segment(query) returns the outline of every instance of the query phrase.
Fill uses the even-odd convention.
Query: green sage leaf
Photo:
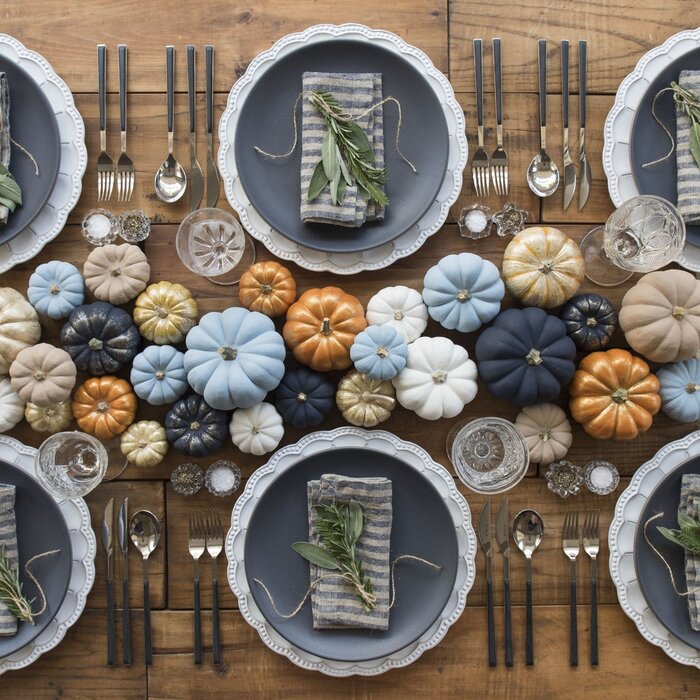
[[[322,568],[333,570],[339,570],[341,566],[337,559],[321,547],[309,542],[300,541],[292,544],[292,548],[301,556],[308,561]]]
[[[339,202],[339,187],[341,180],[341,171],[339,166],[336,171],[335,175],[330,184],[330,190],[332,203],[336,206]]]
[[[336,177],[336,173],[340,173],[340,167],[337,158],[336,137],[331,129],[327,129],[322,145],[322,161],[326,177],[331,183]]]
[[[354,545],[359,539],[364,527],[364,518],[361,505],[356,500],[351,500],[349,503],[349,516],[350,524],[349,528],[352,533],[352,539]]]
[[[312,201],[317,198],[329,183],[329,180],[326,176],[324,167],[322,161],[319,161],[314,170],[309,185],[307,195],[308,201]]]
[[[344,180],[347,185],[352,186],[353,180],[347,165],[341,154],[339,147],[336,145],[337,152],[337,156],[340,167]]]
[[[691,121],[690,138],[689,144],[690,146],[690,150],[696,164],[700,169],[700,122],[693,117]]]
[[[374,153],[371,145],[365,132],[358,123],[353,121],[348,123],[350,135],[350,141],[367,161],[372,164],[374,163]]]
[[[341,204],[343,203],[346,191],[346,181],[342,178],[341,178],[338,185],[337,191],[337,195],[338,203]]]

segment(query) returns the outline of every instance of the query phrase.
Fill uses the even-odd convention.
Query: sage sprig
[[[671,529],[659,526],[657,528],[662,535],[671,541],[683,547],[688,551],[696,555],[700,555],[700,522],[694,518],[678,510],[677,518],[679,529]]]
[[[12,213],[17,206],[22,204],[22,199],[21,188],[13,176],[5,166],[0,163],[0,204],[6,207]]]
[[[689,144],[691,153],[697,166],[700,167],[700,99],[692,92],[680,86],[675,82],[671,82],[670,86],[673,91],[673,98],[677,108],[683,111],[688,117],[690,121],[690,133]]]
[[[18,620],[34,624],[34,616],[32,610],[32,605],[35,599],[29,600],[23,595],[18,568],[13,567],[5,554],[5,550],[4,546],[0,546],[0,600],[4,603],[7,608]]]

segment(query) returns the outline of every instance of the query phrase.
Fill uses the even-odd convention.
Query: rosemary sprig
[[[657,528],[662,535],[671,541],[683,547],[688,551],[694,554],[700,555],[700,522],[694,518],[678,511],[677,518],[679,529],[671,529],[659,526]]]
[[[34,625],[32,606],[34,599],[28,601],[22,592],[22,585],[20,581],[18,568],[13,568],[5,554],[5,547],[0,545],[0,600],[6,605],[7,609],[21,621],[28,622]]]
[[[691,126],[689,144],[692,156],[696,164],[700,168],[700,99],[692,92],[679,86],[676,82],[671,82],[670,86],[673,91],[673,96],[676,106],[688,116]]]
[[[295,542],[292,546],[295,551],[309,561],[324,569],[338,571],[340,576],[356,589],[357,596],[368,612],[375,608],[377,599],[372,589],[372,585],[363,568],[362,562],[358,557],[355,548],[364,527],[364,515],[360,505],[355,499],[346,504],[333,503],[316,505],[317,519],[315,524],[322,547],[310,542]]]

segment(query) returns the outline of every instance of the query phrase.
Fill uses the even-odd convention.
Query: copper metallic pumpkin
[[[72,405],[73,413],[81,430],[94,436],[101,440],[109,440],[122,433],[134,422],[137,406],[137,399],[129,383],[122,379],[110,375],[87,379],[75,392]]]
[[[241,277],[239,288],[239,297],[242,305],[250,310],[260,312],[270,317],[282,316],[296,299],[296,283],[288,269],[275,261],[256,262]]]

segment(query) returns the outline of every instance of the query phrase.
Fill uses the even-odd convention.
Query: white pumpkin
[[[41,329],[36,311],[21,293],[10,287],[1,287],[0,292],[0,374],[4,375],[8,373],[10,365],[20,350],[37,343],[40,337]]]
[[[515,425],[523,436],[529,449],[530,462],[547,464],[563,458],[567,453],[572,443],[572,429],[564,411],[559,406],[549,403],[524,407],[516,418]]]
[[[402,406],[415,412],[419,417],[429,420],[454,417],[462,411],[465,405],[471,402],[477,394],[477,368],[464,348],[443,337],[433,338],[421,337],[408,346],[408,358],[406,366],[392,381],[396,390],[397,399]]]
[[[272,451],[277,447],[283,436],[284,431],[282,418],[274,406],[268,403],[262,402],[249,408],[239,409],[234,412],[229,427],[232,441],[242,452],[251,453],[257,456],[263,455]]]
[[[367,320],[370,325],[389,325],[399,332],[404,338],[407,343],[411,343],[421,336],[427,327],[428,317],[428,311],[420,293],[416,290],[405,286],[401,285],[383,288],[371,298],[367,306],[366,315]]]
[[[25,403],[12,387],[9,377],[0,379],[0,433],[5,432],[15,427],[22,419],[24,415]]]
[[[122,454],[127,457],[128,461],[138,467],[145,468],[154,467],[162,461],[168,450],[168,443],[165,429],[156,421],[144,420],[131,424],[121,436],[120,447]]]

